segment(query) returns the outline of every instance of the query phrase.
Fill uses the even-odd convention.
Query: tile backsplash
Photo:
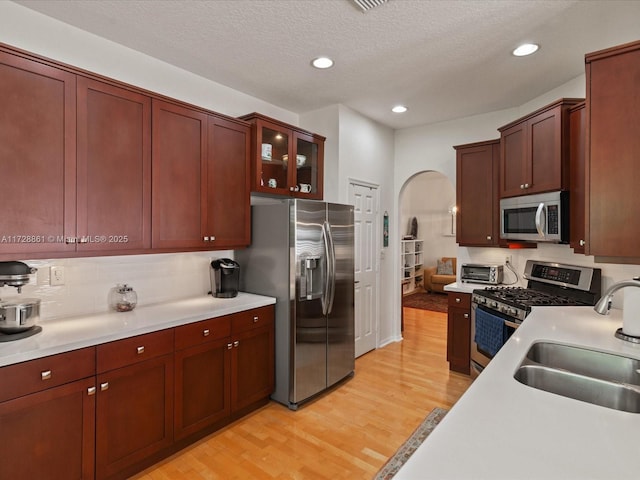
[[[39,260],[22,260],[27,264],[38,269],[31,282],[23,287],[21,295],[14,287],[0,287],[0,298],[19,297],[41,299],[41,320],[99,313],[108,311],[108,297],[110,289],[118,284],[126,283],[132,286],[137,293],[139,306],[176,300],[207,294],[210,290],[209,265],[212,259],[224,257],[233,258],[233,252],[229,251],[97,257]],[[64,268],[65,284],[58,286],[50,286],[50,270],[51,266],[60,266]]]

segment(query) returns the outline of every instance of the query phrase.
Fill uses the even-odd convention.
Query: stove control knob
[[[514,308],[509,308],[509,312],[507,312],[511,315],[516,316],[517,314],[517,310]]]
[[[488,303],[489,307],[496,308],[498,304],[496,301],[492,301]]]

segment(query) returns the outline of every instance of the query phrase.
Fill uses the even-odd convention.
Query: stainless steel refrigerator
[[[355,366],[354,335],[354,219],[352,206],[308,200],[288,199],[272,203],[252,206],[252,240],[250,248],[236,252],[236,260],[241,264],[241,290],[276,297],[275,355],[276,359],[276,385],[272,398],[294,410],[302,403],[354,373]]]

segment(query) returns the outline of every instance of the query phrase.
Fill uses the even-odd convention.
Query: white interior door
[[[378,240],[378,207],[379,203],[377,186],[357,183],[352,180],[349,187],[349,193],[350,203],[354,205],[355,265],[354,287],[355,319],[355,356],[357,357],[377,347],[378,311],[378,266],[377,262]]]

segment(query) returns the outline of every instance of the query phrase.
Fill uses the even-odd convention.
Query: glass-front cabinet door
[[[277,125],[264,122],[260,122],[257,126],[257,138],[256,150],[258,166],[257,172],[260,177],[255,179],[256,183],[256,190],[271,193],[284,194],[288,194],[289,190],[289,157],[291,154],[291,132],[278,127]]]
[[[293,190],[297,195],[296,196],[318,199],[322,199],[323,171],[323,167],[322,163],[324,142],[315,136],[298,132],[294,132],[296,148],[295,159],[295,177],[292,182]]]
[[[301,130],[296,127],[257,113],[239,117],[253,124],[254,137],[252,141],[253,161],[251,187],[253,192],[300,197],[300,198],[323,199],[323,173],[324,137]]]

